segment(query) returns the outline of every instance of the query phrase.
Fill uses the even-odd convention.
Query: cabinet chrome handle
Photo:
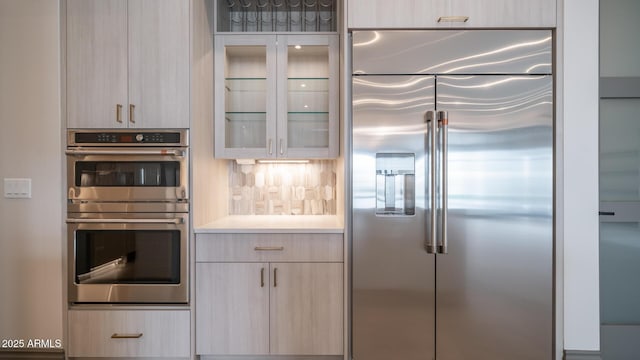
[[[439,253],[444,254],[448,253],[447,221],[448,209],[448,192],[447,188],[448,176],[448,168],[447,164],[448,160],[448,113],[445,111],[438,111],[438,126],[440,127],[441,145],[440,153],[441,157],[441,180],[440,185],[441,195],[441,243],[438,247]]]
[[[277,268],[274,268],[274,287],[277,287]]]
[[[284,140],[282,139],[280,139],[280,155],[284,155]]]
[[[266,269],[262,268],[261,269],[261,275],[260,273],[261,279],[261,283],[260,281],[261,287],[264,287],[265,283],[264,282],[264,270]]]
[[[283,251],[285,247],[281,246],[275,246],[273,247],[254,247],[254,250],[257,251]]]
[[[134,104],[130,104],[129,107],[129,119],[130,123],[135,124],[135,120],[134,116],[135,110],[135,106]]]
[[[122,107],[124,107],[120,104],[117,104],[116,107],[116,120],[118,123],[122,123]]]
[[[270,139],[268,141],[268,154],[271,155],[273,154],[273,148],[272,150],[273,141],[274,140]]]
[[[435,246],[435,241],[437,234],[437,229],[436,224],[437,218],[436,205],[437,207],[436,186],[436,149],[436,138],[437,124],[434,111],[428,111],[426,114],[426,121],[428,126],[426,139],[425,140],[429,154],[426,178],[429,179],[427,192],[429,200],[430,221],[428,221],[429,225],[427,233],[426,246],[427,253],[434,254],[436,249]]]
[[[121,334],[115,333],[111,335],[112,340],[113,339],[134,339],[141,338],[143,335],[143,333],[127,334]]]

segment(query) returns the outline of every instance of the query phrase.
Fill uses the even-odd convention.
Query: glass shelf
[[[266,78],[225,78],[225,84],[226,90],[231,92],[240,91],[247,91],[256,92],[260,91],[264,92],[266,89]]]
[[[327,113],[329,104],[329,78],[316,78],[308,77],[306,78],[288,78],[288,105],[289,119],[291,119],[291,114],[300,114]]]
[[[289,122],[328,122],[329,112],[288,112],[287,117]]]
[[[266,109],[266,91],[267,83],[266,78],[225,78],[225,112],[228,114],[250,114],[265,113]]]
[[[225,120],[235,122],[239,121],[252,122],[266,122],[266,112],[225,112]]]
[[[289,92],[328,92],[329,86],[329,78],[288,78],[288,88]]]

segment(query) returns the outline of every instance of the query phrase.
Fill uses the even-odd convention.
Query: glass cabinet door
[[[338,39],[336,35],[318,36],[302,36],[289,35],[278,37],[278,157],[289,158],[328,158],[337,156],[338,100]]]
[[[338,109],[339,97],[338,84],[339,70],[338,66],[339,44],[337,35],[216,35],[215,82],[215,152],[217,158],[290,159],[335,158],[338,154]]]
[[[216,125],[216,156],[224,158],[267,158],[275,156],[275,113],[276,85],[275,36],[242,36],[217,36],[215,40],[216,44],[215,97]]]

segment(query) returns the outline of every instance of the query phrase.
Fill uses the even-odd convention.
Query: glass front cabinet
[[[338,74],[338,36],[334,34],[322,35],[270,35],[227,34],[215,36],[216,60],[215,58],[215,157],[220,158],[287,159],[334,158],[338,156],[339,111]]]

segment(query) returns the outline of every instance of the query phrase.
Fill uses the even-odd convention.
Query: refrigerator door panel
[[[436,280],[437,360],[529,360],[552,359],[553,297],[553,98],[552,76],[437,76],[437,109],[448,111],[448,255],[437,255]]]
[[[427,254],[425,247],[426,233],[425,186],[425,141],[427,133],[426,113],[434,109],[434,76],[355,76],[353,80],[353,216],[352,255],[352,352],[354,360],[387,360],[392,359],[415,360],[433,359],[435,352],[434,294],[435,268],[434,255]]]
[[[474,30],[470,31],[448,30],[424,31],[353,31],[353,74],[550,74],[552,70],[552,35],[550,30]]]

